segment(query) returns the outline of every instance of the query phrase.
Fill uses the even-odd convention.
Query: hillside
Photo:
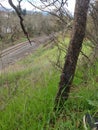
[[[98,64],[96,61],[93,65],[87,64],[83,65],[81,55],[75,76],[73,84],[68,101],[65,104],[65,111],[62,112],[58,118],[57,117],[53,111],[54,103],[54,99],[56,94],[59,81],[60,74],[61,72],[55,68],[51,61],[56,61],[57,52],[58,52],[56,47],[55,46],[51,48],[46,46],[45,48],[41,47],[37,49],[34,53],[28,56],[24,59],[13,65],[11,65],[7,68],[2,71],[0,75],[0,129],[3,130],[59,130],[83,130],[83,124],[82,119],[84,114],[88,112],[93,115],[94,115],[98,116],[98,101],[97,103],[98,95],[97,90],[98,90],[97,86],[98,86]],[[86,44],[83,48],[83,52],[84,50],[88,55],[88,49]],[[62,55],[62,59],[64,60],[64,55]]]

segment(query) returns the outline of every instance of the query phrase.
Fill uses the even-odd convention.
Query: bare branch
[[[82,51],[80,51],[83,56],[86,57],[89,62],[91,62],[90,58]]]
[[[22,29],[28,40],[31,45],[32,45],[28,34],[26,30],[23,22],[24,20],[20,11],[13,3],[12,0],[8,0],[8,1],[11,6],[16,12],[20,20],[20,24]],[[19,1],[19,7],[20,5],[20,4],[22,0]]]
[[[40,0],[42,4],[42,6],[41,7],[36,5],[32,2],[29,0],[28,1],[32,6],[41,11],[45,12],[54,16],[61,20],[64,25],[68,24],[66,23],[65,19],[66,15],[69,19],[70,21],[72,18],[72,16],[71,15],[65,6],[66,4],[67,6],[67,0],[61,0],[63,1],[57,0],[52,0],[52,2],[49,2],[49,3],[45,1]],[[47,7],[53,7],[53,10],[52,10],[49,8]]]
[[[5,8],[0,2],[0,6],[7,11],[8,11],[12,10],[10,9]]]

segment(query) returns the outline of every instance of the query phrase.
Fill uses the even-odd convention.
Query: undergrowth
[[[87,65],[85,69],[83,66],[78,66],[76,72],[75,76],[69,97],[69,99],[65,102],[64,107],[64,111],[62,111],[58,118],[53,111],[54,103],[54,101],[56,94],[59,81],[60,74],[61,72],[56,70],[49,61],[51,58],[55,60],[55,54],[57,50],[55,47],[51,49],[49,47],[46,51],[46,49],[40,48],[34,53],[29,56],[23,60],[17,63],[19,68],[21,68],[21,66],[24,66],[22,70],[18,68],[18,71],[11,71],[11,69],[5,73],[1,73],[0,76],[0,130],[83,130],[83,124],[82,119],[84,114],[88,112],[94,115],[98,116],[98,102],[97,104],[98,96],[98,92],[97,94],[98,86],[98,68],[98,63],[96,62],[88,67]]]

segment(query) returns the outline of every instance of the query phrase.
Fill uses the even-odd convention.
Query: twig
[[[85,52],[81,51],[80,51],[83,56],[87,58],[90,63],[91,61],[87,55],[83,53]]]
[[[3,9],[7,11],[12,10],[10,9],[5,8],[0,2],[0,5]]]

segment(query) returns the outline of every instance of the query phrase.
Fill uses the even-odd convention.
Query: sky
[[[75,0],[68,0],[68,8],[72,14],[74,12],[75,2]],[[33,7],[25,0],[23,0],[22,5],[21,3],[22,7],[23,8],[29,10],[33,10]],[[11,8],[8,2],[8,0],[0,0],[0,2],[3,6],[7,8]],[[36,0],[37,3],[38,6],[40,4],[39,1],[39,0]],[[17,0],[13,0],[14,3],[17,4]],[[35,0],[31,0],[31,1],[35,1]]]

